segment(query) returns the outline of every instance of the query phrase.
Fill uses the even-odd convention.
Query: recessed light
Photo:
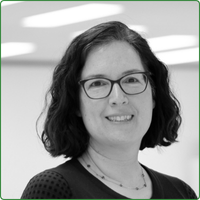
[[[139,33],[147,33],[148,32],[147,27],[146,27],[142,25],[128,25],[129,28]]]
[[[156,56],[163,62],[169,65],[178,64],[189,63],[194,62],[198,62],[199,60],[199,49],[197,46],[196,48],[192,48],[186,49],[177,50],[165,52],[156,53]]]
[[[2,7],[11,5],[23,2],[24,1],[2,1],[1,6]]]
[[[57,27],[71,24],[86,21],[100,18],[115,15],[123,12],[124,8],[120,5],[114,4],[103,4],[93,3],[91,4],[83,5],[65,9],[55,11],[41,14],[24,18],[22,21],[22,25],[26,27],[31,27],[46,28]]]
[[[30,53],[34,52],[36,48],[34,44],[32,43],[26,43],[14,42],[11,42],[7,43],[2,43],[1,46],[1,58],[3,58],[8,57],[21,55]]]
[[[153,38],[147,39],[148,42],[150,46],[154,52],[164,51],[176,49],[182,48],[189,47],[193,46],[198,45],[198,41],[196,37],[192,35],[168,35],[170,36],[165,36]]]

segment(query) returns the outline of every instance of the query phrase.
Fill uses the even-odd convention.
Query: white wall
[[[2,112],[1,116],[2,124],[1,134],[2,154],[2,163],[1,172],[2,176],[1,185],[1,197],[7,199],[19,199],[27,183],[31,177],[45,169],[53,167],[63,162],[64,158],[51,158],[45,151],[35,131],[35,122],[43,107],[44,95],[49,84],[54,66],[7,66],[2,66],[1,73],[1,90],[2,99],[1,104]],[[162,150],[148,149],[140,153],[140,161],[146,165],[162,172],[177,176],[189,183],[198,194],[198,176],[198,145],[199,137],[198,139],[199,93],[199,77],[198,64],[194,67],[190,68],[190,66],[181,68],[175,66],[171,69],[173,84],[180,100],[182,104],[183,119],[184,119],[179,138],[180,143],[175,144],[168,148],[162,148]]]

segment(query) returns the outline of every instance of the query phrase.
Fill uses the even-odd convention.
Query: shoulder
[[[165,174],[159,172],[146,167],[145,168],[146,170],[149,174],[151,178],[154,185],[162,190],[165,197],[169,195],[191,199],[196,199],[197,197],[193,189],[186,183],[182,180],[176,177]]]
[[[24,199],[30,199],[43,198],[47,199],[64,198],[62,199],[70,198],[71,196],[71,191],[67,182],[62,175],[50,169],[48,170],[46,170],[36,175],[30,180],[25,189],[23,193],[21,198]]]

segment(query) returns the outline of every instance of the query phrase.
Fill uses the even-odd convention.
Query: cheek
[[[91,109],[89,105],[88,100],[82,95],[81,94],[80,101],[80,108],[81,118],[82,116],[84,123],[86,120],[84,119],[89,118],[90,109]]]
[[[89,132],[93,131],[93,129],[97,128],[98,124],[100,124],[101,108],[100,110],[101,106],[100,107],[99,103],[97,107],[97,100],[88,99],[88,98],[83,96],[81,97],[80,108],[81,116],[86,127],[86,128]]]
[[[146,122],[151,122],[153,110],[153,102],[149,103],[144,102],[143,104],[141,101],[141,111],[140,111],[142,119],[145,120],[144,122],[144,124],[146,120]]]
[[[141,93],[141,94],[138,99],[137,103],[138,107],[137,105],[139,115],[139,119],[141,124],[139,125],[144,126],[149,126],[151,122],[152,118],[153,109],[154,107],[154,103],[152,95],[151,89],[149,86],[146,91],[147,92]]]

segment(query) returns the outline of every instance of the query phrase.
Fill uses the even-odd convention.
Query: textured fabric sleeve
[[[70,199],[72,195],[71,192],[71,191],[67,182],[63,177],[62,175],[53,171],[45,171],[35,176],[30,180],[25,189],[22,195],[21,199]]]
[[[187,192],[189,200],[190,199],[197,199],[197,196],[194,191],[189,185],[184,182],[183,183],[183,184]]]

